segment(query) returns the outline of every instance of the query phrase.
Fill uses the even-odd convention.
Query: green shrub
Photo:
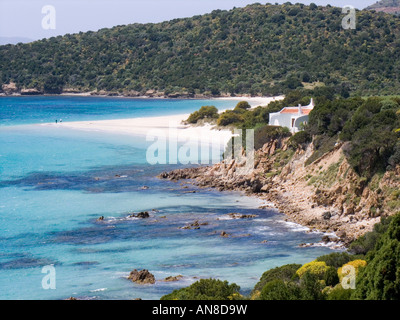
[[[214,106],[202,106],[199,110],[194,112],[188,117],[187,122],[192,124],[196,124],[199,120],[204,119],[217,119],[219,115],[218,114],[218,109]]]
[[[260,300],[286,300],[284,301],[293,300],[301,300],[301,290],[299,286],[294,283],[290,282],[286,282],[282,280],[274,280],[267,283],[262,289],[260,295]]]
[[[400,300],[400,211],[393,218],[384,234],[376,241],[375,249],[369,252],[367,256],[367,266],[361,269],[357,278],[356,284],[356,288],[351,298],[365,300]]]
[[[199,111],[194,111],[196,112],[191,113],[188,118],[187,121],[187,122],[191,124],[195,124],[200,120],[200,116]]]
[[[265,285],[267,283],[274,280],[291,281],[296,274],[296,271],[302,266],[299,264],[290,264],[272,269],[265,272],[264,272],[259,281],[255,286],[253,290],[254,291],[261,291],[261,290]]]
[[[352,293],[353,290],[349,289],[345,289],[339,284],[329,292],[327,296],[327,300],[339,300],[343,301],[346,300],[350,300]]]
[[[231,110],[227,110],[220,115],[217,122],[218,126],[226,126],[236,124],[240,124],[242,121],[243,123],[243,118],[240,114],[236,112]]]
[[[354,241],[350,244],[349,249],[351,253],[365,255],[369,252],[375,249],[377,243],[381,237],[387,230],[393,217],[381,217],[381,221],[375,225],[372,231],[365,234]]]
[[[236,105],[235,110],[239,109],[246,110],[251,108],[250,104],[246,101],[242,101],[240,102]]]
[[[336,268],[336,269],[353,260],[354,260],[354,256],[346,252],[335,252],[330,254],[318,257],[316,260],[325,262],[327,266]]]
[[[228,281],[223,281],[215,279],[201,279],[188,287],[176,290],[169,294],[162,297],[161,300],[231,300],[240,297],[239,291],[240,287],[234,283],[229,285]]]
[[[301,300],[324,300],[326,299],[326,295],[324,294],[322,290],[324,287],[320,280],[320,276],[318,273],[314,273],[307,271],[302,276],[300,280],[301,298]]]
[[[205,118],[212,119],[217,119],[219,115],[218,114],[218,109],[214,106],[202,106],[199,111],[200,118],[203,119],[207,119]]]
[[[303,148],[312,141],[312,138],[308,132],[304,131],[300,131],[291,137],[289,141],[289,146],[294,149],[301,148]]]
[[[291,136],[291,134],[288,128],[279,127],[266,125],[261,127],[257,128],[254,133],[254,140],[255,148],[256,150],[262,148],[264,144],[273,140],[274,140]]]
[[[325,273],[324,277],[325,285],[328,286],[334,286],[338,284],[339,282],[339,278],[337,270],[335,267],[328,267],[327,271]]]

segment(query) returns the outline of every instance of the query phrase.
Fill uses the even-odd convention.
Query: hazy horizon
[[[204,0],[200,1],[186,0],[119,0],[115,1],[107,0],[45,0],[1,0],[0,5],[0,44],[23,42],[28,42],[60,35],[98,30],[102,28],[110,28],[115,26],[136,23],[155,23],[179,18],[190,17],[207,13],[217,9],[229,10],[235,7],[243,7],[250,4],[259,2],[263,4],[267,3],[254,0]],[[295,1],[308,5],[312,2],[321,5],[329,4],[340,7],[351,5],[358,9],[362,9],[376,2],[376,0],[367,1],[363,0],[339,0],[333,1],[323,0],[305,1]],[[56,11],[56,28],[45,30],[42,26],[42,21],[46,14],[42,14],[42,8],[47,5],[52,5]],[[281,4],[288,1],[270,1],[269,3],[277,3]]]

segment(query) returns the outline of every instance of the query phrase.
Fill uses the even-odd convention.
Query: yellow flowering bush
[[[329,268],[324,261],[315,261],[317,260],[313,261],[303,265],[301,268],[297,270],[296,274],[301,278],[305,273],[309,272],[320,277],[323,276],[328,269]]]
[[[365,267],[367,264],[368,263],[364,260],[359,259],[357,260],[351,261],[344,265],[338,269],[338,275],[341,282],[343,278],[343,277],[347,275],[347,273],[343,274],[343,268],[347,266],[351,266],[354,267],[356,275],[358,275],[359,269],[361,267]]]

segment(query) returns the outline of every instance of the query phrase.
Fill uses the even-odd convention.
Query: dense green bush
[[[379,223],[375,224],[373,230],[360,237],[354,241],[350,244],[349,249],[351,253],[360,255],[365,255],[374,249],[380,239],[387,230],[394,216],[388,217],[381,217],[381,221]]]
[[[239,109],[246,110],[251,108],[250,104],[246,101],[242,101],[240,102],[236,105],[235,110]]]
[[[223,281],[215,279],[201,279],[188,287],[176,290],[174,290],[171,294],[165,295],[160,300],[231,300],[240,297],[239,291],[240,287],[234,283],[229,285],[228,281]]]
[[[354,290],[350,289],[345,289],[339,284],[333,288],[328,294],[327,296],[327,300],[340,300],[342,301],[351,299],[352,291]]]
[[[353,260],[354,260],[354,256],[353,255],[346,252],[335,252],[330,254],[318,257],[316,260],[325,262],[327,266],[336,268],[336,269]]]
[[[351,297],[355,299],[380,300],[400,300],[400,213],[398,213],[391,221],[386,231],[379,239],[376,243],[374,250],[370,251],[367,256],[368,263],[366,267],[361,270],[357,278],[356,288]]]
[[[218,114],[218,109],[214,106],[202,106],[199,110],[194,112],[188,117],[187,122],[192,124],[196,124],[199,120],[206,119],[218,119],[219,115]]]
[[[273,280],[265,284],[261,291],[259,298],[261,300],[286,300],[284,301],[293,300],[301,300],[301,291],[300,287],[296,284],[292,282],[286,282],[282,280]]]
[[[289,137],[291,136],[291,134],[288,128],[283,127],[279,127],[266,125],[258,128],[257,127],[254,133],[254,146],[256,150],[262,148],[264,144],[273,140]]]
[[[280,279],[271,280],[265,284],[261,291],[259,298],[261,300],[324,300],[326,297],[322,290],[324,286],[321,282],[318,276],[309,272],[306,272],[299,281],[287,281]]]
[[[320,275],[311,273],[312,272],[306,272],[301,278],[300,282],[301,296],[301,300],[324,300],[326,299],[326,295],[323,291],[324,285],[320,280]]]
[[[217,122],[218,126],[224,126],[235,125],[240,125],[243,121],[244,120],[243,116],[239,113],[231,110],[227,110],[220,115]]]
[[[294,149],[301,148],[305,149],[303,148],[307,145],[312,141],[312,138],[308,131],[300,131],[292,136],[289,140],[289,146]]]
[[[59,94],[61,93],[63,88],[64,82],[61,77],[52,76],[48,76],[45,81],[43,87],[44,92],[50,94]]]
[[[290,281],[295,277],[296,273],[296,271],[302,266],[299,264],[288,264],[290,265],[286,265],[268,270],[268,271],[264,272],[259,281],[255,286],[252,292],[257,291],[261,291],[261,290],[265,285],[267,283],[274,280],[281,280],[285,282]]]
[[[328,286],[336,286],[339,282],[339,278],[337,270],[335,267],[330,266],[325,272],[323,280],[325,281],[325,285]]]

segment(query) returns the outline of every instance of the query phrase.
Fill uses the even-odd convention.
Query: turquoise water
[[[273,210],[260,210],[261,201],[238,193],[198,189],[192,186],[182,189],[182,184],[157,179],[156,175],[163,171],[175,169],[177,165],[149,166],[144,155],[149,144],[144,138],[73,130],[57,126],[42,126],[38,124],[61,119],[65,121],[113,119],[175,114],[192,112],[203,105],[215,105],[220,109],[232,107],[233,101],[175,100],[146,100],[82,97],[14,97],[0,99],[0,299],[63,299],[73,296],[85,299],[157,299],[175,289],[186,286],[200,278],[217,278],[240,284],[243,293],[248,293],[266,269],[288,263],[304,263],[332,250],[322,247],[298,248],[299,243],[320,241],[322,234],[308,233],[306,228],[285,222],[283,215]],[[139,286],[125,279],[133,269],[148,269],[159,281],[168,276],[183,275],[183,280],[169,283],[157,281],[155,285]],[[56,289],[44,289],[42,267],[54,265]],[[227,214],[232,212],[256,214],[256,219],[227,219]],[[198,230],[179,229],[197,220],[209,223]],[[131,212],[150,211],[150,219],[129,218]],[[221,230],[232,235],[228,238],[220,237]],[[103,221],[96,221],[101,216],[105,216]]]

